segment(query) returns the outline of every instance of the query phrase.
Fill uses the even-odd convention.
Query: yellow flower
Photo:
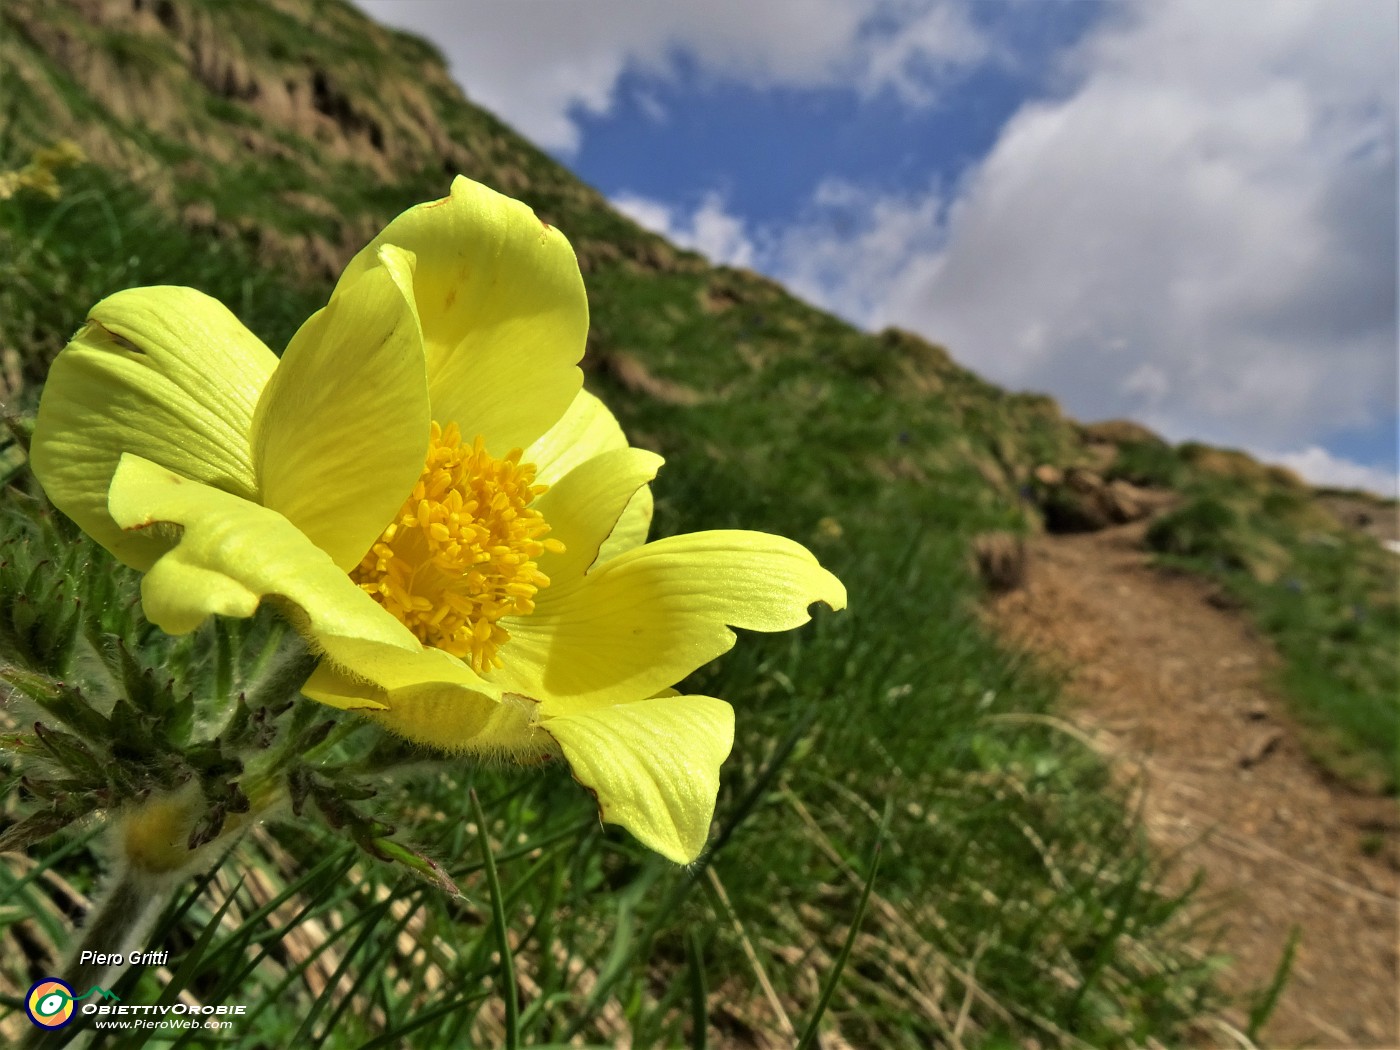
[[[55,173],[86,161],[85,153],[77,143],[64,138],[53,144],[35,150],[29,163],[18,169],[0,172],[0,201],[9,199],[22,190],[29,190],[54,200],[60,199],[62,192]]]
[[[779,632],[807,622],[813,601],[844,607],[845,588],[798,543],[757,532],[715,531],[646,542],[658,456],[628,446],[615,419],[580,383],[588,304],[568,241],[521,204],[460,177],[448,197],[403,213],[350,262],[326,305],[296,332],[280,361],[219,302],[186,287],[131,288],[103,300],[53,365],[39,408],[32,465],[55,504],[122,561],[141,570],[146,617],[171,634],[192,631],[211,615],[249,617],[265,599],[280,609],[323,659],[302,692],[320,702],[364,712],[398,734],[433,747],[532,761],[559,754],[597,799],[603,815],[673,861],[692,861],[703,847],[733,729],[733,710],[719,698],[675,695],[670,686],[734,645],[732,627]]]

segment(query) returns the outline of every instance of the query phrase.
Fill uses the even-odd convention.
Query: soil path
[[[1400,1021],[1397,1017],[1397,934],[1400,928],[1400,862],[1397,849],[1400,811],[1393,800],[1358,795],[1328,781],[1306,757],[1282,700],[1264,682],[1277,657],[1239,614],[1211,606],[1211,587],[1201,580],[1162,573],[1147,565],[1140,524],[1080,535],[1040,537],[1030,545],[1027,587],[995,600],[991,613],[1005,636],[1066,669],[1071,717],[1125,773],[1140,778],[1148,833],[1163,850],[1182,853],[1183,868],[1205,873],[1205,900],[1216,905],[1223,925],[1220,947],[1235,959],[1225,987],[1240,995],[1268,985],[1295,924],[1301,932],[1292,978],[1262,1036],[1268,1047],[1400,1047]],[[1244,1028],[1242,1009],[1231,1022]]]

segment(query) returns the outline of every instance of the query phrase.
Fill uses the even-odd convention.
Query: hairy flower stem
[[[280,652],[274,657],[272,665],[248,691],[246,701],[250,707],[270,705],[286,700],[294,699],[319,662],[319,657],[310,652],[304,641],[293,632],[287,632],[290,636]]]
[[[163,907],[190,876],[211,867],[255,821],[285,801],[284,777],[289,764],[305,756],[297,747],[298,737],[315,713],[315,706],[305,703],[286,720],[278,746],[244,752],[245,767],[241,783],[250,806],[246,811],[226,816],[216,836],[191,848],[193,837],[210,804],[196,779],[174,790],[154,793],[111,814],[112,867],[105,889],[95,901],[60,972],[75,996],[82,997],[96,986],[109,989],[127,967],[132,952],[157,947],[146,943]],[[246,694],[250,706],[281,709],[294,702],[317,660],[295,636]],[[51,1033],[35,1029],[25,1046],[36,1047],[51,1045]]]
[[[109,988],[120,972],[126,968],[125,959],[130,952],[142,946],[172,887],[171,880],[125,869],[90,908],[78,942],[71,948],[69,957],[61,969],[61,978],[72,990],[75,997],[83,997],[95,986]],[[34,1050],[57,1045],[64,1041],[58,1032],[34,1027],[23,1043],[25,1050]],[[120,956],[122,962],[98,964],[92,960],[95,955],[107,957]]]
[[[125,959],[131,951],[144,947],[143,943],[172,888],[171,879],[126,869],[89,911],[79,942],[74,946],[63,970],[63,978],[79,997],[96,985],[108,987],[115,974],[125,968]],[[98,964],[92,961],[93,955],[106,957],[121,956],[122,962]]]

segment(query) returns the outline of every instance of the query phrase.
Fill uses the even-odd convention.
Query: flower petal
[[[469,687],[494,699],[500,692],[473,674],[463,663],[440,651],[423,647],[412,633],[361,589],[320,550],[279,513],[183,477],[129,453],[123,456],[112,482],[110,504],[111,517],[124,529],[179,526],[179,534],[142,579],[142,601],[147,618],[170,634],[192,632],[210,615],[250,616],[263,599],[276,599],[297,630],[343,672],[388,692],[418,683],[443,681]],[[382,702],[367,693],[360,706],[382,706]]]
[[[588,324],[587,300],[574,252],[563,235],[537,218],[528,206],[458,176],[448,198],[413,207],[395,219],[350,262],[336,289],[341,292],[375,264],[380,246],[394,244],[416,255],[414,290],[425,342],[433,419],[444,425],[456,421],[467,440],[480,433],[495,456],[530,444],[563,416],[582,384],[577,363],[583,354]]]
[[[582,579],[538,592],[535,612],[510,623],[511,639],[500,652],[505,666],[492,672],[491,679],[508,690],[548,700],[556,710],[572,713],[655,693],[731,648],[736,638],[727,625],[758,631],[785,631],[809,621],[808,605],[820,600],[835,610],[845,607],[846,588],[801,545],[781,537],[748,531],[711,531],[677,536],[650,543],[597,565]]]
[[[733,746],[734,710],[724,701],[705,696],[691,695],[644,700],[599,709],[587,713],[545,717],[540,725],[559,745],[577,780],[596,795],[603,821],[624,826],[645,846],[682,865],[696,860],[708,836],[719,786],[719,769]]]
[[[534,723],[536,703],[510,693],[495,700],[462,687],[445,688],[436,683],[393,690],[384,710],[370,712],[371,717],[387,729],[410,740],[454,753],[506,759],[516,763],[538,762],[556,751],[553,740]]]
[[[413,302],[411,260],[393,246],[383,247],[381,263],[347,285],[303,325],[291,341],[256,410],[253,443],[263,505],[284,515],[345,572],[354,567],[399,509],[423,469],[431,423],[421,335]]]
[[[34,469],[54,504],[124,563],[146,569],[164,548],[153,536],[124,533],[108,514],[108,489],[122,453],[132,452],[189,478],[247,498],[256,498],[257,484],[250,443],[253,415],[260,394],[278,359],[217,300],[187,287],[153,287],[124,290],[95,305],[86,324],[55,360],[42,395],[32,450]]]
[[[540,569],[548,575],[554,585],[562,585],[583,575],[597,559],[600,549],[637,493],[653,479],[664,461],[658,455],[641,449],[621,448],[598,455],[571,471],[534,502],[533,506],[551,526],[550,536],[566,545],[563,553],[547,553],[539,560]]]
[[[603,402],[586,390],[581,390],[563,417],[524,452],[523,460],[536,465],[538,482],[552,486],[577,467],[602,453],[629,447],[621,426]],[[649,486],[638,489],[617,520],[611,533],[598,552],[597,560],[601,562],[645,542],[652,521],[653,499]]]
[[[353,678],[323,661],[301,691],[312,699],[340,708],[364,710],[385,728],[407,739],[451,752],[507,757],[518,762],[539,758],[553,750],[550,738],[533,724],[537,704],[515,695],[496,698],[466,684],[431,677],[388,690]],[[429,649],[424,652],[446,658],[446,654]],[[425,666],[425,675],[433,670]]]
[[[603,402],[586,390],[581,390],[563,417],[524,452],[523,460],[537,465],[537,481],[551,486],[577,467],[602,453],[628,447],[628,442],[619,423]],[[603,561],[645,542],[652,520],[653,498],[649,487],[643,487],[636,492],[618,519],[611,533],[598,552],[597,561]]]
[[[600,453],[628,447],[628,442],[618,421],[602,401],[586,390],[580,390],[563,416],[553,426],[526,449],[522,459],[537,466],[537,479],[540,483],[552,485],[573,469]]]
[[[654,507],[652,492],[649,486],[644,486],[637,491],[624,509],[607,539],[599,550],[596,563],[602,563],[645,543],[650,529]]]

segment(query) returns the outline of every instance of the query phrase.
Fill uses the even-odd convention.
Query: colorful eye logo
[[[62,1027],[72,1020],[75,996],[71,987],[60,979],[46,978],[33,985],[29,991],[25,1003],[28,1016],[32,1023],[43,1028],[54,1029]]]

